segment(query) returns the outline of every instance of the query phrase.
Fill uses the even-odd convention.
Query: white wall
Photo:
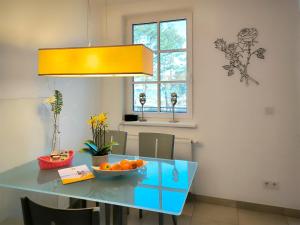
[[[194,56],[193,79],[193,119],[198,125],[198,129],[131,127],[125,128],[131,133],[135,134],[141,131],[152,131],[173,133],[177,136],[200,140],[201,144],[193,147],[194,160],[199,162],[200,167],[195,180],[195,193],[223,198],[246,201],[290,208],[300,209],[300,198],[299,194],[300,182],[299,174],[300,168],[299,139],[299,105],[297,79],[297,60],[296,43],[298,20],[298,5],[296,0],[193,0],[158,0],[139,1],[129,0],[114,0],[108,6],[108,23],[107,44],[122,44],[124,39],[124,16],[167,10],[184,9],[189,9],[193,11],[193,52]],[[226,62],[223,54],[214,48],[213,42],[218,38],[222,37],[226,40],[235,41],[237,32],[243,27],[255,27],[259,30],[258,45],[267,49],[265,60],[254,60],[249,67],[250,73],[262,84],[258,86],[252,84],[248,87],[240,83],[238,75],[228,78],[221,66]],[[117,128],[122,118],[124,107],[124,83],[122,79],[113,81],[107,79],[102,82],[101,93],[102,97],[101,102],[104,110],[109,112],[113,127]],[[273,180],[279,182],[280,190],[272,191],[264,189],[262,184],[263,180]],[[265,111],[266,107],[271,107],[275,110],[273,115],[266,115]]]
[[[90,136],[90,131],[86,123],[89,115],[99,112],[100,108],[99,93],[99,79],[61,79],[37,77],[37,49],[48,47],[74,47],[87,45],[86,23],[86,0],[28,0],[24,1],[16,0],[0,0],[0,128],[0,172],[34,159],[42,154],[49,153],[51,132],[51,112],[43,103],[44,98],[53,94],[54,88],[62,91],[64,99],[63,110],[61,114],[62,148],[79,150],[84,140]],[[20,215],[20,195],[30,195],[29,193],[1,190],[0,195],[0,221],[7,216]],[[94,44],[99,44],[101,30],[98,22],[101,18],[101,2],[90,1],[99,10],[95,13],[93,7],[91,13],[92,17],[90,26],[94,29],[89,33]],[[36,195],[31,196],[38,200],[57,205],[57,198],[47,198]]]

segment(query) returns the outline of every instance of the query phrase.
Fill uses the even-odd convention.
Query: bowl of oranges
[[[107,162],[101,163],[98,167],[94,166],[92,167],[95,172],[101,175],[108,176],[115,176],[128,175],[132,173],[137,171],[145,166],[147,162],[141,159],[133,160],[124,159],[120,161],[115,163],[111,163]]]

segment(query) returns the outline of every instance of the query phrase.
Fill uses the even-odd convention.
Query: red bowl
[[[74,157],[75,152],[73,150],[69,150],[69,158],[63,161],[50,161],[50,155],[45,156],[41,156],[38,158],[39,166],[41,170],[53,169],[57,168],[66,167],[71,165]]]

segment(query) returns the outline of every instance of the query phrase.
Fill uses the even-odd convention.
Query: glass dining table
[[[135,159],[140,158],[147,161],[145,167],[137,172],[127,176],[111,177],[102,177],[96,173],[94,179],[63,185],[56,169],[50,170],[40,170],[38,164],[37,160],[32,161],[4,172],[0,174],[0,187],[41,193],[72,198],[97,202],[99,203],[113,205],[113,224],[126,224],[126,208],[133,208],[157,212],[161,214],[167,214],[176,216],[181,215],[188,194],[198,166],[197,162],[186,161],[182,160],[172,160],[122,155],[109,154],[109,162],[111,163],[119,161],[123,159]],[[90,156],[84,153],[77,153],[74,158],[73,166],[86,165],[91,169],[91,160]]]

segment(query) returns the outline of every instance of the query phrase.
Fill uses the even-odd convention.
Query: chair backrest
[[[140,156],[149,157],[172,159],[174,158],[174,142],[175,136],[170,134],[156,133],[152,133],[143,132],[139,133],[139,154]]]
[[[126,154],[127,135],[127,132],[114,130],[110,130],[108,131],[107,131],[105,136],[106,142],[113,140],[119,143],[117,144],[119,145],[112,147],[112,153],[115,154],[124,154],[122,155]]]
[[[98,208],[72,209],[57,209],[45,207],[33,202],[26,197],[21,199],[23,215],[24,225],[83,225],[100,225],[100,221],[99,210]]]

